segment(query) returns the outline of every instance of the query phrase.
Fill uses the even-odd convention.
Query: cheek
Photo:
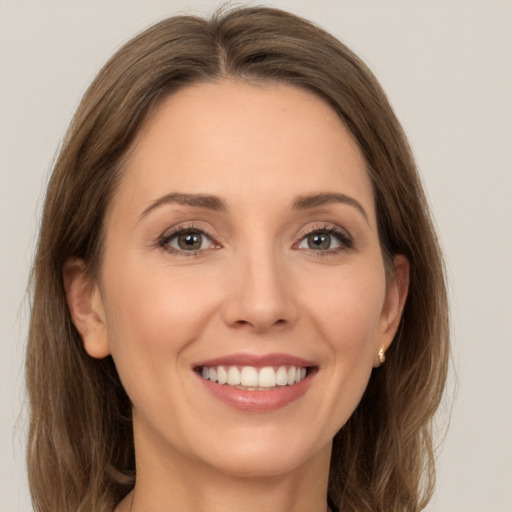
[[[129,261],[116,260],[117,264],[104,274],[110,276],[105,288],[109,290],[106,310],[110,348],[120,376],[130,397],[135,401],[141,384],[160,387],[169,383],[156,382],[157,378],[166,379],[182,362],[182,355],[190,344],[200,335],[204,324],[212,314],[217,298],[209,291],[215,289],[212,285],[192,272],[183,273],[178,277],[168,269],[152,266],[148,268]]]
[[[373,350],[373,343],[376,339],[378,326],[385,295],[385,276],[377,264],[361,268],[347,268],[337,273],[333,273],[322,282],[317,282],[314,288],[316,292],[308,300],[310,315],[324,335],[333,351],[341,351],[355,356],[359,354],[366,348]]]
[[[129,329],[128,336],[141,340],[150,335],[147,341],[163,338],[169,343],[170,339],[181,338],[178,334],[181,328],[188,330],[196,326],[203,310],[208,310],[209,304],[214,302],[215,298],[211,291],[211,286],[192,271],[177,273],[161,264],[161,268],[128,263],[124,265],[120,263],[117,269],[109,273],[109,282],[106,287],[111,291],[106,302],[111,306],[109,312],[115,327]],[[138,332],[140,336],[134,336]]]
[[[321,362],[321,370],[318,375],[319,395],[315,397],[316,417],[318,421],[317,434],[324,442],[333,437],[355,410],[365,390],[372,371],[376,344],[379,340],[379,323],[384,302],[386,286],[384,269],[380,259],[376,256],[371,258],[354,260],[354,264],[341,265],[314,272],[304,269],[297,278],[300,284],[294,291],[301,304],[300,335],[313,344]]]

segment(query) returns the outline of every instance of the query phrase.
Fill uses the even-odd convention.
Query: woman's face
[[[386,283],[371,186],[360,149],[334,111],[315,95],[292,86],[227,81],[190,86],[168,98],[150,117],[139,133],[105,220],[106,232],[103,266],[90,298],[94,321],[81,330],[86,350],[95,358],[111,354],[132,404],[138,463],[166,465],[168,460],[205,466],[236,475],[273,475],[297,469],[314,459],[328,460],[333,436],[354,411],[364,391],[381,347],[387,348],[395,332],[402,302],[397,287]]]

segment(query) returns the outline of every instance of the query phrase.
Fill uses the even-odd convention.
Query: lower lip
[[[205,379],[201,376],[197,375],[207,390],[217,398],[231,407],[246,412],[267,412],[279,409],[300,398],[305,394],[315,376],[312,371],[308,376],[298,383],[291,386],[284,386],[260,391],[258,390],[252,391],[240,389],[226,384],[219,384]]]

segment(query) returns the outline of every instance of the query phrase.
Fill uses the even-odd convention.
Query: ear
[[[394,268],[393,274],[390,281],[387,286],[385,299],[379,323],[379,333],[378,333],[373,366],[377,367],[383,363],[378,352],[384,354],[391,344],[399,326],[408,293],[409,285],[409,271],[410,267],[407,258],[403,255],[397,255],[393,256]]]
[[[110,355],[104,308],[99,286],[87,270],[85,263],[79,259],[70,259],[63,266],[63,279],[67,301],[73,323],[81,336],[85,350],[91,357],[100,359]]]

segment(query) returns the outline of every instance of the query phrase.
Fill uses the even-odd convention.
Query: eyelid
[[[317,231],[335,231],[339,232],[344,235],[348,238],[353,238],[349,232],[346,228],[342,227],[339,225],[332,222],[314,222],[308,224],[305,228],[301,229],[300,236],[305,236],[309,234],[313,233]]]
[[[163,234],[158,237],[156,245],[161,248],[169,252],[187,257],[188,256],[196,256],[213,249],[217,249],[221,247],[221,245],[216,238],[209,233],[208,230],[198,226],[193,222],[185,222],[187,223],[178,224],[165,231]],[[196,232],[204,236],[209,240],[210,240],[215,247],[209,247],[205,249],[191,250],[189,251],[169,246],[170,241],[182,233],[187,231]]]
[[[297,241],[294,245],[294,249],[299,249],[298,245],[303,242],[305,238],[317,233],[327,233],[336,237],[340,244],[340,247],[323,250],[303,248],[299,250],[304,250],[312,252],[319,256],[323,254],[331,254],[336,253],[353,248],[353,236],[345,229],[335,224],[326,222],[322,223],[311,225],[301,231]]]
[[[187,257],[206,253],[211,250],[221,248],[222,244],[218,241],[218,237],[211,235],[208,230],[203,227],[199,227],[196,222],[184,222],[171,227],[158,237],[156,244],[159,247],[169,252]],[[353,236],[345,229],[336,224],[328,222],[323,222],[310,225],[301,230],[297,240],[293,245],[293,249],[314,252],[317,256],[339,253],[353,248]],[[181,233],[188,231],[193,231],[201,234],[210,240],[213,246],[204,249],[190,250],[190,251],[168,246],[170,241]],[[341,246],[331,249],[320,250],[316,249],[300,248],[297,246],[302,243],[306,237],[318,233],[326,233],[335,236]]]

